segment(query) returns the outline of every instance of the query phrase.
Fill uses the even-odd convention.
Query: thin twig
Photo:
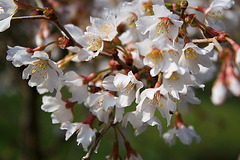
[[[56,26],[57,26],[59,30],[63,32],[72,42],[74,46],[79,46],[77,47],[83,48],[79,43],[74,40],[74,39],[70,34],[58,21],[59,20],[52,20],[51,18],[47,17],[44,15],[38,15],[34,16],[29,16],[17,17],[13,17],[12,20],[30,20],[43,19],[48,20],[54,22]]]
[[[96,148],[98,145],[100,141],[104,135],[112,125],[113,124],[113,120],[110,120],[109,123],[108,123],[104,126],[103,127],[99,132],[96,132],[96,137],[92,145],[89,150],[89,152],[80,160],[90,160],[92,155],[96,149]]]
[[[213,39],[216,39],[214,38],[211,38],[207,39],[202,39],[192,40],[193,43],[213,43]]]
[[[219,52],[222,52],[223,50],[222,46],[220,44],[216,39],[215,36],[214,38],[204,39],[192,40],[193,43],[214,43],[215,46]]]
[[[215,45],[215,46],[220,53],[221,51],[222,53],[223,49],[219,42],[218,42],[214,37],[213,42]]]
[[[43,15],[37,15],[35,16],[28,16],[16,17],[12,17],[12,20],[31,20],[42,19],[49,20],[51,19]]]
[[[74,39],[66,29],[56,20],[53,21],[59,29],[61,31],[72,41],[74,45],[79,47],[82,48],[83,48],[79,43],[74,40]]]
[[[110,53],[104,52],[103,51],[99,53],[99,55],[111,58],[113,56],[109,54]]]
[[[116,55],[117,56],[113,56],[114,60],[116,60],[119,64],[123,66],[123,68],[129,69],[133,71],[135,73],[136,73],[138,69],[134,67],[130,66],[129,66],[125,63]]]

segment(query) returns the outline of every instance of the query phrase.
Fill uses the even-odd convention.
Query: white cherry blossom
[[[134,100],[136,97],[136,101],[137,103],[139,102],[139,98],[140,90],[143,86],[143,84],[142,82],[137,80],[133,74],[131,70],[129,73],[128,71],[128,75],[126,75],[119,73],[114,77],[115,76],[109,76],[105,78],[102,84],[104,88],[113,91],[117,91],[119,96],[119,102],[120,106],[125,107],[131,105],[131,104]]]
[[[227,94],[228,92],[225,80],[224,75],[223,73],[219,73],[217,80],[215,81],[212,87],[211,98],[212,103],[215,105],[219,105],[223,104],[227,97]]]
[[[93,33],[89,32],[85,32],[85,34],[83,34],[82,30],[78,27],[71,24],[68,24],[64,26],[65,28],[75,40],[77,42],[83,46],[83,48],[81,49],[77,46],[71,46],[67,48],[69,50],[73,52],[78,54],[77,59],[79,61],[88,61],[97,56],[99,53],[103,48],[103,43],[102,39],[99,38],[99,36]],[[88,28],[87,29],[88,31]]]
[[[49,89],[48,90],[48,91],[53,92],[54,89],[57,89],[58,83],[63,73],[61,69],[57,67],[57,64],[53,61],[49,59],[49,55],[44,51],[37,51],[33,53],[29,53],[22,47],[17,46],[13,48],[9,47],[9,48],[7,52],[7,60],[13,62],[14,66],[19,67],[23,65],[29,65],[24,70],[22,76],[23,79],[29,79],[29,75],[31,77],[28,83],[31,87],[40,85],[45,84],[45,88]]]
[[[114,14],[111,10],[107,9],[105,9],[105,11],[104,18],[96,18],[90,17],[90,21],[92,25],[92,29],[90,29],[94,32],[92,33],[99,34],[102,40],[107,41],[112,41],[112,39],[116,36],[118,32],[117,31],[117,23],[116,18]]]
[[[175,138],[178,137],[181,142],[182,143],[186,145],[191,145],[193,138],[195,138],[197,143],[200,143],[201,139],[201,137],[197,135],[193,127],[194,126],[189,126],[181,125],[180,128],[174,127],[168,131],[169,132],[163,134],[163,138],[167,144],[168,143],[171,146],[173,146],[176,142]]]
[[[161,92],[162,87],[157,87],[159,88],[149,88],[144,90],[141,94],[140,99],[141,99],[140,103],[136,106],[138,112],[139,111],[141,113],[142,117],[142,121],[145,122],[149,120],[154,116],[156,109],[158,109],[162,116],[162,117],[167,119],[167,125],[170,125],[170,122],[172,115],[176,110],[176,103],[169,98],[167,94],[165,95],[164,96]]]
[[[159,135],[161,138],[162,132],[162,125],[160,120],[155,116],[148,120],[149,121],[143,122],[142,119],[142,114],[138,111],[134,111],[132,112],[128,112],[124,117],[122,122],[122,126],[126,128],[129,121],[133,127],[135,131],[135,134],[136,136],[140,134],[146,130],[148,125],[153,126],[157,126],[159,131]]]
[[[89,150],[87,148],[91,143],[94,138],[95,138],[95,134],[97,130],[96,129],[92,129],[89,125],[89,124],[80,123],[75,122],[77,123],[64,123],[61,125],[61,129],[63,130],[67,130],[66,133],[65,138],[66,142],[76,131],[77,135],[77,139],[78,145],[81,143],[85,151]]]
[[[194,76],[190,74],[188,68],[186,68],[179,66],[174,63],[171,63],[168,70],[163,75],[163,80],[162,85],[163,83],[163,88],[167,90],[174,98],[180,99],[179,96],[179,92],[183,93],[187,93],[187,87],[197,85],[195,81],[195,80]]]
[[[225,25],[222,21],[223,13],[223,9],[230,9],[234,4],[234,0],[214,0],[210,5],[205,11],[205,20],[207,24],[216,30],[225,30]]]
[[[45,111],[46,112],[54,112],[51,115],[53,125],[54,124],[59,123],[72,122],[73,118],[72,108],[71,107],[67,105],[67,103],[60,99],[56,97],[47,96],[43,96],[42,100],[43,104],[42,103],[41,109]]]
[[[62,84],[69,87],[69,90],[72,94],[72,98],[70,99],[72,102],[76,102],[76,101],[80,104],[84,101],[85,101],[88,96],[88,88],[87,84],[83,84],[83,82],[84,78],[80,76],[76,73],[74,71],[70,71],[66,73],[65,73],[62,79],[64,79],[63,80]]]
[[[137,22],[136,23],[137,28],[142,34],[146,34],[149,30],[149,38],[153,40],[159,38],[165,38],[166,35],[170,38],[174,40],[175,40],[178,34],[179,28],[182,26],[183,22],[176,19],[175,18],[172,12],[170,12],[163,4],[162,6],[158,5],[153,5],[153,9],[154,15],[150,16],[146,16],[139,18]]]
[[[90,95],[85,103],[85,105],[89,107],[92,114],[96,116],[99,120],[105,123],[108,123],[109,121],[109,116],[112,112],[114,108],[115,105],[117,105],[117,97],[115,97],[109,93],[104,91],[102,92],[98,92]],[[122,108],[115,107],[115,114],[114,123],[119,122],[122,120],[123,112],[124,114],[124,109]]]
[[[164,5],[164,1],[162,0],[135,0],[131,3],[135,3],[141,15],[153,15],[153,5]]]
[[[167,70],[169,66],[172,62],[172,60],[168,52],[170,49],[168,46],[168,41],[166,40],[161,40],[152,42],[150,39],[145,39],[145,40],[139,43],[136,43],[137,49],[138,47],[139,52],[143,57],[144,55],[143,64],[146,65],[147,65],[152,68],[150,71],[151,76],[153,76],[153,77],[159,74],[159,72]]]
[[[0,32],[2,32],[9,28],[10,26],[10,22],[12,18],[13,15],[17,12],[17,8],[18,8],[14,1],[15,0],[0,0]]]
[[[212,62],[207,54],[209,51],[210,50],[200,48],[196,45],[191,42],[189,44],[188,42],[182,50],[183,53],[182,54],[179,60],[179,65],[183,66],[184,67],[188,67],[190,71],[194,74],[200,73],[199,72],[200,69],[199,64],[205,67],[211,67],[212,63]]]

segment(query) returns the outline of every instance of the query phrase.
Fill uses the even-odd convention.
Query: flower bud
[[[44,12],[43,13],[44,15],[52,20],[57,20],[57,17],[53,11],[54,10],[50,8],[46,8]]]
[[[234,69],[232,65],[231,63],[230,65],[230,61],[225,71],[226,77],[226,84],[230,92],[235,96],[240,97],[240,84],[239,77],[236,77],[238,76],[234,73]]]
[[[222,105],[224,102],[227,96],[227,88],[226,86],[224,76],[225,78],[224,72],[220,72],[218,75],[218,77],[216,81],[215,81],[213,85],[212,90],[211,100],[214,105]]]

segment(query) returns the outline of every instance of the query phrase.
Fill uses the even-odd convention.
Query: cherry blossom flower
[[[205,20],[207,24],[216,30],[225,30],[225,25],[222,21],[221,19],[223,16],[223,9],[229,9],[234,5],[234,1],[232,0],[214,0],[210,5],[205,11]]]
[[[144,90],[141,94],[140,99],[141,99],[140,103],[136,106],[138,112],[139,111],[142,115],[142,121],[145,122],[149,120],[154,116],[156,108],[157,109],[161,112],[162,117],[167,119],[167,125],[170,125],[170,122],[172,115],[176,110],[176,103],[169,98],[167,94],[165,95],[161,94],[161,88],[163,87],[160,87],[156,88],[149,88]]]
[[[96,116],[99,120],[105,123],[108,123],[109,121],[109,116],[112,112],[114,107],[117,103],[118,98],[114,96],[107,92],[103,91],[104,92],[99,92],[90,95],[85,103],[86,106],[89,106],[91,113]],[[114,123],[119,122],[122,120],[124,109],[122,108],[115,107],[115,114]]]
[[[17,12],[17,8],[18,8],[14,1],[12,0],[0,0],[0,32],[2,32],[9,28],[10,26],[10,22],[12,18],[13,15]]]
[[[170,49],[168,46],[167,40],[161,40],[152,42],[150,39],[145,39],[145,40],[139,43],[136,43],[136,45],[138,49],[140,54],[145,57],[144,58],[143,61],[144,65],[147,65],[152,68],[150,71],[151,76],[156,76],[161,71],[165,72],[163,71],[167,70],[168,67],[172,61],[170,56],[168,53],[168,52]]]
[[[46,88],[51,92],[55,89],[57,89],[58,83],[60,79],[60,78],[63,74],[61,69],[57,67],[57,64],[53,61],[49,59],[49,55],[44,51],[37,51],[33,53],[29,53],[22,47],[17,46],[13,48],[9,47],[7,54],[8,54],[6,58],[8,61],[12,61],[12,62],[14,66],[19,67],[23,65],[29,65],[24,70],[22,76],[23,79],[29,79],[29,75],[31,77],[28,83],[30,87],[42,85],[44,82]]]
[[[183,107],[188,105],[188,103],[193,104],[200,104],[201,102],[201,100],[195,96],[195,95],[194,91],[192,87],[188,87],[187,90],[187,92],[182,93],[180,90],[179,95],[179,99],[173,98],[176,102],[178,107],[182,107],[183,105]]]
[[[140,101],[139,100],[140,89],[143,87],[143,83],[142,82],[137,80],[133,74],[131,70],[129,73],[128,71],[128,75],[126,75],[119,73],[114,77],[115,76],[109,76],[105,78],[102,84],[104,88],[109,90],[112,91],[117,91],[119,95],[119,104],[123,107],[129,106],[134,100],[136,97],[136,102]]]
[[[126,27],[126,31],[122,33],[119,37],[120,41],[121,39],[122,44],[126,44],[129,42],[134,42],[145,39],[146,37],[146,36],[141,34],[136,28],[136,24],[135,23],[141,15],[141,9],[139,9],[141,5],[138,4],[142,2],[136,1],[132,1],[134,2],[124,2],[122,6],[119,10],[117,18],[117,22],[119,25],[123,25],[124,24],[125,29]]]
[[[88,61],[97,56],[99,53],[103,48],[103,43],[102,39],[99,38],[99,36],[93,33],[88,33],[87,31],[84,35],[80,28],[71,24],[68,24],[64,26],[65,28],[75,40],[77,42],[83,46],[83,48],[81,49],[77,46],[71,46],[67,48],[69,50],[73,52],[78,54],[77,59],[76,58],[73,60],[78,61]],[[87,29],[88,31],[88,28]],[[99,46],[101,47],[98,47]]]
[[[173,97],[179,99],[179,92],[183,93],[187,93],[187,87],[197,85],[197,84],[193,75],[190,74],[188,68],[183,68],[185,67],[178,66],[174,63],[171,63],[168,70],[163,75],[163,83],[162,81],[163,86],[162,87],[168,91]],[[201,85],[198,86],[201,87]]]
[[[164,1],[162,0],[135,0],[131,3],[135,3],[137,6],[138,10],[139,10],[141,15],[151,15],[155,14],[153,12],[153,5],[164,5]]]
[[[152,118],[145,122],[142,121],[142,114],[138,111],[134,111],[132,112],[128,112],[124,117],[122,122],[122,126],[126,128],[129,121],[133,127],[135,131],[135,134],[136,136],[140,134],[146,130],[148,125],[153,126],[157,126],[157,127],[159,131],[159,135],[161,138],[162,132],[162,125],[160,120],[155,116],[152,117]]]
[[[227,86],[229,91],[235,96],[240,97],[240,72],[237,71],[239,70],[233,71],[235,70],[231,63],[229,61],[229,64],[228,64],[225,72],[226,76],[225,78],[226,82],[226,86]]]
[[[37,59],[33,59],[32,56],[34,54],[27,52],[27,48],[19,46],[12,47],[8,46],[8,49],[6,58],[8,61],[12,61],[12,63],[15,67],[19,67],[25,64],[30,64],[36,60]]]
[[[89,28],[89,31],[99,35],[100,35],[101,39],[105,41],[112,41],[112,39],[116,36],[118,32],[117,31],[117,23],[116,18],[112,11],[108,9],[105,9],[104,19],[98,18],[96,18],[90,17],[90,21],[92,25],[91,30]]]
[[[214,83],[212,87],[211,100],[214,105],[219,105],[223,104],[226,99],[227,95],[227,89],[225,80],[224,76],[225,77],[223,72],[220,72],[217,79]]]
[[[172,146],[176,143],[175,137],[178,137],[181,142],[182,143],[186,145],[190,145],[192,142],[193,138],[195,138],[198,144],[199,142],[200,144],[201,138],[201,137],[197,135],[193,127],[194,126],[189,126],[181,125],[181,127],[180,128],[174,127],[168,131],[169,132],[163,134],[163,138],[167,144],[168,143],[171,147]]]
[[[76,102],[76,101],[80,104],[84,101],[85,101],[88,96],[88,88],[87,84],[83,84],[83,82],[84,78],[79,76],[78,74],[73,71],[68,71],[70,72],[65,73],[62,79],[63,80],[62,84],[69,87],[69,90],[72,94],[72,98],[70,99],[72,102]]]
[[[89,124],[80,123],[67,123],[69,122],[61,124],[61,129],[63,130],[67,130],[65,136],[65,140],[67,141],[76,131],[77,135],[77,139],[78,145],[81,144],[82,144],[84,150],[86,151],[88,150],[87,148],[91,143],[94,138],[95,138],[95,134],[97,130],[96,129],[92,129]]]
[[[72,122],[73,118],[72,107],[74,104],[75,103],[66,102],[56,97],[47,96],[43,96],[42,100],[43,104],[42,103],[41,109],[45,111],[46,112],[54,112],[51,114],[52,122],[53,124],[60,123],[68,122]]]
[[[152,16],[146,16],[139,18],[137,22],[136,23],[137,28],[142,34],[146,34],[149,30],[149,38],[153,40],[159,38],[165,38],[166,35],[170,38],[175,40],[178,34],[179,28],[182,26],[183,22],[176,19],[175,18],[172,12],[170,12],[163,4],[162,6],[158,5],[153,5],[153,9],[154,15]]]
[[[200,48],[196,45],[191,42],[189,44],[188,42],[182,50],[183,53],[179,60],[179,65],[183,66],[184,67],[188,67],[190,71],[194,74],[195,74],[199,73],[200,67],[199,69],[199,64],[205,67],[211,67],[212,63],[212,62],[208,56],[207,53],[209,53],[208,47],[207,49],[202,49]]]

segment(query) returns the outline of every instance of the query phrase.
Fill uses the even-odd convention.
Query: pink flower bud
[[[235,73],[234,74],[234,69],[232,65],[231,66],[230,61],[225,71],[226,75],[226,83],[229,90],[234,96],[240,97],[240,83],[239,79]]]
[[[225,83],[224,74],[223,72],[220,72],[217,79],[214,83],[212,89],[212,91],[211,100],[214,105],[222,105],[224,102],[227,96],[227,88]]]

